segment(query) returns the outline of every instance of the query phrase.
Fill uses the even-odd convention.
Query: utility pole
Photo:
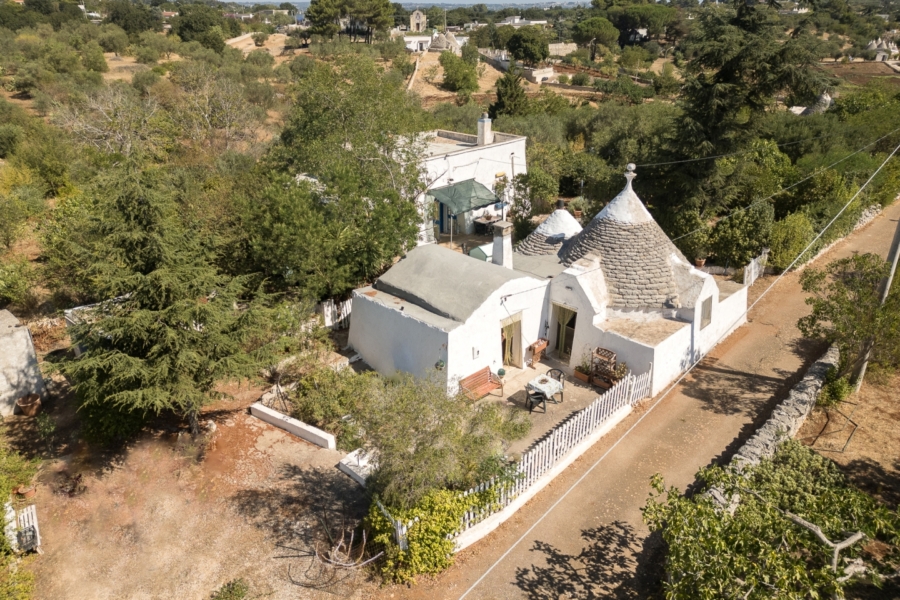
[[[891,264],[889,273],[882,283],[881,296],[880,302],[883,307],[889,294],[900,257],[900,219],[896,228],[895,233],[889,253],[888,260]],[[855,390],[857,393],[861,388],[862,384],[872,352],[874,344],[874,340],[870,340],[868,346],[865,356],[857,374]]]

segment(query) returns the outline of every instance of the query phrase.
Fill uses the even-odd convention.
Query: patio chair
[[[564,372],[559,369],[554,368],[549,370],[546,374],[549,377],[555,380],[560,382],[562,389],[559,393],[560,393],[560,403],[564,401],[564,392],[566,376]]]
[[[539,392],[527,390],[526,407],[529,408],[529,412],[533,412],[536,407],[542,405],[545,414],[547,411],[546,398],[544,394]]]

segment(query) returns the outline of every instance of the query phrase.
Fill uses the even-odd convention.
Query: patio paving
[[[570,375],[571,369],[551,357],[544,356],[534,369],[527,367],[520,369],[513,367],[505,367],[507,372],[504,378],[504,398],[499,397],[499,391],[485,397],[479,402],[494,402],[516,407],[527,413],[526,402],[527,395],[525,389],[528,382],[554,368],[562,369],[566,374],[562,403],[547,400],[547,412],[543,413],[542,406],[529,413],[533,428],[526,437],[512,443],[506,453],[510,455],[520,454],[526,451],[556,426],[572,414],[586,408],[605,390],[578,381]],[[558,394],[555,398],[559,400]]]

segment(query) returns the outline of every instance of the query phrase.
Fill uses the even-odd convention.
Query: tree
[[[461,56],[462,60],[474,67],[477,67],[480,61],[480,55],[478,51],[478,47],[476,45],[467,43],[461,47]]]
[[[92,40],[84,45],[82,52],[82,63],[85,69],[100,73],[107,72],[109,68],[106,62],[103,54],[103,50],[97,42]]]
[[[838,260],[828,264],[824,269],[807,268],[802,274],[800,279],[804,292],[812,295],[805,301],[812,309],[811,313],[798,321],[798,327],[804,336],[837,345],[841,353],[841,374],[848,373],[873,343],[873,361],[896,367],[900,353],[900,299],[894,287],[885,304],[881,305],[882,287],[889,270],[888,263],[876,255],[868,253]]]
[[[457,92],[462,96],[468,96],[479,89],[478,82],[478,77],[475,67],[453,53],[453,52],[446,51],[441,53],[440,59],[440,63],[443,69],[443,87],[451,91]]]
[[[172,20],[172,30],[183,42],[197,41],[205,47],[220,53],[224,47],[224,40],[223,19],[220,12],[213,7],[201,4],[186,4],[179,7],[179,16]]]
[[[596,47],[598,44],[609,48],[617,47],[620,33],[610,21],[601,17],[594,17],[576,24],[573,30],[573,40],[581,46],[590,47],[591,51],[591,61],[594,61],[596,56]]]
[[[446,489],[463,491],[504,472],[503,453],[509,442],[526,434],[531,423],[521,415],[494,404],[485,404],[474,407],[460,395],[447,395],[446,381],[439,377],[416,379],[407,374],[399,374],[392,380],[385,380],[373,389],[359,419],[365,432],[367,450],[377,457],[377,468],[367,481],[367,486],[378,494],[388,506],[404,509],[412,507],[431,491]]]
[[[341,7],[338,0],[312,0],[305,14],[305,18],[311,23],[311,29],[312,33],[331,39],[337,34],[340,29],[339,21],[341,16]]]
[[[549,58],[549,45],[547,37],[541,29],[533,26],[526,26],[518,29],[509,39],[506,46],[510,53],[515,59],[523,61],[526,65],[533,66]]]
[[[127,48],[129,42],[126,32],[118,26],[113,24],[106,24],[100,26],[100,32],[98,36],[97,41],[105,52],[114,52],[117,56]]]
[[[492,119],[496,119],[498,116],[505,115],[515,116],[527,114],[529,109],[527,96],[522,83],[523,79],[520,72],[513,64],[504,75],[497,80],[497,101],[489,106],[489,112]]]
[[[787,269],[800,255],[815,235],[813,227],[806,215],[801,211],[787,216],[782,220],[775,222],[770,235],[769,244],[770,252],[768,261],[769,265],[781,270]],[[798,264],[802,264],[804,258],[801,258]]]
[[[745,210],[732,213],[730,217],[721,219],[713,230],[711,238],[711,250],[715,255],[718,262],[737,268],[744,266],[761,253],[762,249],[768,242],[774,217],[774,211],[770,203],[758,201]]]
[[[167,60],[171,58],[171,54],[177,50],[180,41],[176,35],[164,35],[154,32],[147,31],[140,34],[139,39],[141,45],[146,47],[151,48],[161,55],[165,55]]]
[[[107,4],[107,15],[104,22],[114,24],[120,27],[129,35],[136,35],[145,31],[160,31],[163,25],[161,16],[143,4],[131,2],[130,0],[114,0]]]
[[[255,46],[260,47],[264,46],[265,42],[269,39],[269,34],[265,32],[256,32],[251,35]]]
[[[248,376],[256,372],[266,359],[262,341],[267,339],[259,297],[248,287],[249,279],[224,276],[213,266],[213,257],[194,233],[183,226],[177,215],[177,208],[158,172],[129,166],[104,176],[97,190],[99,201],[92,246],[79,249],[89,258],[99,291],[106,299],[72,330],[73,340],[84,350],[80,356],[62,363],[60,369],[72,383],[80,405],[102,419],[105,412],[129,416],[172,411],[188,420],[192,433],[198,433],[201,408],[216,398],[215,385],[224,378]]]
[[[666,489],[660,476],[653,477],[651,498],[641,512],[650,530],[661,532],[666,548],[664,589],[666,597],[675,600],[713,600],[721,598],[743,598],[749,600],[776,598],[843,597],[843,589],[862,578],[884,576],[897,568],[892,564],[900,527],[897,514],[850,484],[835,464],[794,440],[781,445],[774,457],[738,473],[733,469],[718,467],[703,469],[697,475],[707,493],[696,493],[688,497],[675,487]],[[842,549],[836,567],[832,563],[835,552],[810,530],[815,526],[828,541],[855,541]],[[727,500],[738,501],[730,507],[721,506],[709,492],[713,488]],[[885,552],[868,553],[862,539],[870,540]],[[855,562],[862,570],[849,568]]]
[[[321,182],[329,218],[343,224],[339,258],[342,269],[329,274],[328,293],[338,295],[373,279],[414,241],[424,216],[419,215],[415,200],[427,187],[420,165],[423,148],[420,135],[429,125],[418,101],[392,73],[383,71],[370,58],[350,55],[339,58],[335,65],[316,63],[297,86],[292,107],[279,141],[266,161],[276,170],[292,175],[307,173]]]

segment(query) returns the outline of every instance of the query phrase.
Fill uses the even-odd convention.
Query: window
[[[701,318],[700,329],[703,329],[710,324],[711,320],[712,304],[712,298],[711,296],[702,301],[701,312]]]

